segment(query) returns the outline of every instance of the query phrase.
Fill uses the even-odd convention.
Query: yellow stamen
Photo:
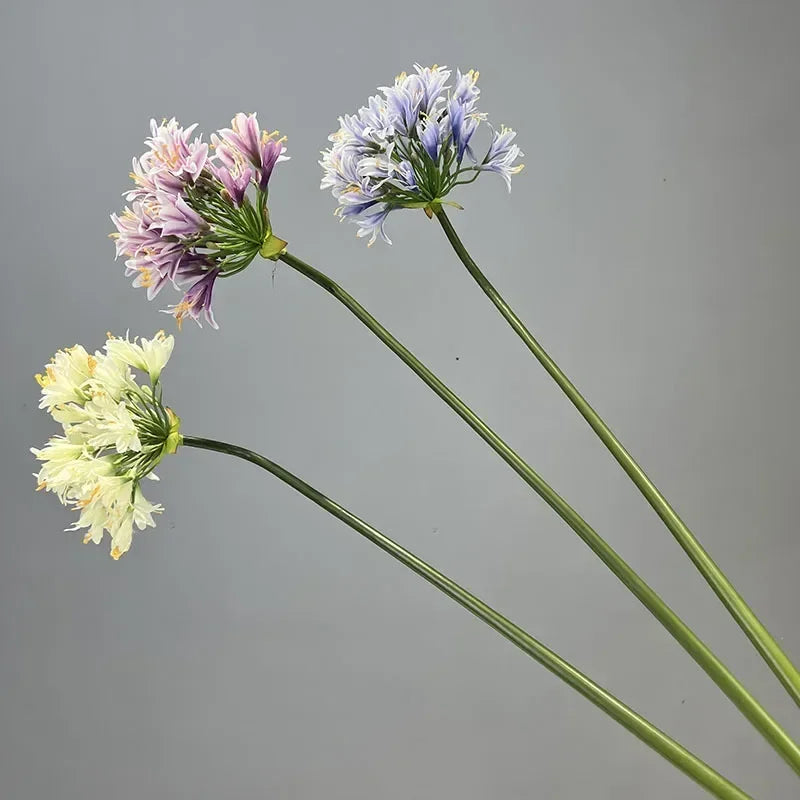
[[[96,497],[100,491],[100,487],[98,484],[92,491],[88,497],[75,503],[76,507],[80,508],[84,508],[91,504]]]
[[[139,284],[141,287],[148,288],[153,285],[152,271],[150,268],[142,266],[143,267],[137,267],[137,269],[140,273],[140,277]]]
[[[90,355],[89,355],[87,359],[88,373],[91,377],[94,373],[98,363],[96,358]]]
[[[173,314],[176,319],[178,330],[182,330],[182,324],[184,317],[188,314],[191,307],[187,301],[182,301],[177,304],[173,310]]]
[[[47,485],[46,481],[42,481],[37,484],[36,491],[39,491],[47,488]]]
[[[124,554],[122,552],[117,545],[111,550],[110,554],[112,558],[116,561],[117,560]]]
[[[36,373],[34,377],[37,382],[40,386],[40,387],[44,388],[50,384],[49,377],[45,376],[40,373]]]
[[[91,540],[92,542],[92,537],[91,533],[86,533],[83,538],[83,544],[88,544]]]
[[[130,172],[129,177],[137,184],[141,186],[145,186],[145,177],[134,172]]]

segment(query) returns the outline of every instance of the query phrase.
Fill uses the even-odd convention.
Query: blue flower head
[[[332,145],[322,153],[323,177],[320,188],[330,188],[338,203],[336,214],[357,224],[359,236],[370,236],[369,245],[379,237],[391,244],[384,228],[388,214],[396,208],[425,208],[428,212],[443,200],[455,186],[474,181],[481,172],[496,172],[504,179],[510,191],[511,177],[522,169],[524,165],[515,163],[523,153],[513,141],[516,135],[510,128],[493,129],[476,106],[480,91],[477,86],[478,73],[471,70],[463,74],[457,70],[455,83],[450,86],[451,71],[444,67],[415,65],[415,73],[399,75],[392,86],[382,88],[356,114],[339,117],[340,129],[329,136]],[[493,133],[487,154],[479,161],[469,144],[480,124],[486,124]]]

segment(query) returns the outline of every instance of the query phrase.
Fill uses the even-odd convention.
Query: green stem
[[[800,706],[800,673],[773,637],[659,490],[602,419],[544,349],[481,271],[464,246],[443,209],[438,208],[435,213],[449,241],[469,273],[540,363],[582,415],[653,508],[796,703]]]
[[[498,632],[569,685],[716,797],[726,800],[747,800],[749,796],[690,752],[533,637],[443,574],[278,464],[250,450],[235,445],[203,438],[183,436],[183,445],[231,455],[248,461],[266,470],[330,513],[426,580]]]
[[[684,648],[782,757],[800,774],[800,749],[789,736],[706,645],[633,569],[555,490],[428,368],[396,339],[351,296],[331,278],[290,253],[284,251],[279,258],[298,272],[311,280],[337,299],[409,367],[474,430],[563,519]]]

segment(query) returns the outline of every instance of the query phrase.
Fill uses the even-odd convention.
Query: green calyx
[[[425,204],[419,204],[419,207],[422,207],[427,217],[431,219],[442,210],[442,206],[446,205],[463,211],[463,206],[453,201],[446,201],[440,198],[437,198]]]
[[[277,261],[281,254],[285,253],[288,242],[274,235],[270,228],[259,250],[259,255],[266,259]]]
[[[169,454],[174,454],[182,443],[183,436],[180,433],[180,418],[168,406],[165,410],[170,423],[168,434],[166,438],[162,452],[162,456]]]
[[[150,473],[163,459],[165,455],[175,453],[182,442],[180,431],[180,419],[170,408],[163,405],[161,398],[161,384],[155,380],[150,387],[145,386],[137,391],[128,392],[123,399],[134,422],[141,445],[139,450],[132,450],[119,454],[115,459],[117,474],[129,476],[138,480]]]
[[[266,190],[257,189],[253,198],[244,196],[238,206],[225,189],[220,190],[214,181],[202,175],[195,184],[186,188],[186,199],[191,208],[203,218],[207,226],[190,241],[192,245],[220,270],[220,277],[230,277],[246,269],[258,255],[275,261],[287,246],[287,242],[273,235],[269,215]]]

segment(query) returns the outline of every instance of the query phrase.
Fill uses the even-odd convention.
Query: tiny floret
[[[105,346],[107,354],[113,362],[131,367],[147,373],[152,382],[158,381],[162,370],[169,359],[174,345],[174,337],[166,335],[164,331],[160,330],[149,340],[143,337],[138,342],[129,340],[127,336],[125,338],[109,337]]]
[[[378,237],[391,244],[384,227],[388,213],[399,208],[424,208],[430,216],[456,186],[473,182],[482,172],[498,172],[510,189],[511,177],[523,168],[516,161],[524,154],[513,141],[516,134],[508,128],[493,129],[476,106],[480,91],[477,86],[478,72],[458,72],[451,84],[451,71],[441,66],[423,67],[417,64],[413,73],[400,73],[392,86],[383,87],[356,114],[339,117],[340,128],[329,136],[331,146],[322,153],[322,189],[330,189],[338,204],[335,215],[356,223],[359,237],[369,237],[370,246]],[[484,157],[479,159],[474,153],[475,135],[482,125],[490,132],[491,141]]]
[[[42,449],[32,448],[32,452],[41,463],[37,478],[37,488],[53,492],[63,505],[71,505],[80,515],[68,530],[86,530],[83,542],[101,543],[105,532],[110,534],[112,558],[117,559],[130,549],[134,528],[141,530],[155,525],[153,515],[164,510],[160,505],[149,503],[139,486],[144,477],[155,478],[153,470],[167,453],[174,452],[180,442],[179,419],[162,401],[160,375],[172,352],[174,339],[160,331],[153,338],[141,340],[109,336],[103,352],[88,353],[80,344],[58,352],[37,379],[41,389],[40,407],[46,409],[62,427],[62,434],[52,437]],[[132,368],[146,375],[149,382],[139,385]],[[164,158],[175,151],[164,144]]]

